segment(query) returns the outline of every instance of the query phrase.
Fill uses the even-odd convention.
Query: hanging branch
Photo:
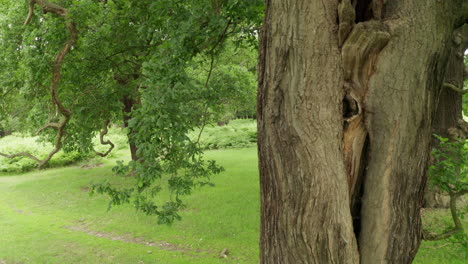
[[[214,53],[217,47],[222,44],[225,39],[226,39],[228,32],[227,32],[232,22],[233,21],[229,20],[226,25],[222,33],[217,41],[213,46],[208,52],[210,56],[210,66],[206,80],[204,86],[206,88],[208,88],[208,85],[211,78],[212,73],[214,69],[214,64],[215,60]],[[208,117],[208,103],[207,105],[206,103],[205,108],[203,115],[204,118],[197,139],[196,143],[199,144],[201,137],[201,136],[206,126]]]
[[[62,48],[58,53],[53,63],[52,80],[50,88],[50,92],[53,102],[56,106],[58,111],[62,116],[59,122],[55,123],[53,122],[46,124],[35,133],[38,134],[49,127],[57,130],[57,133],[53,150],[48,155],[45,159],[41,160],[29,153],[23,152],[11,155],[2,153],[0,155],[5,157],[12,158],[20,156],[26,157],[32,159],[37,163],[39,168],[40,168],[47,164],[50,160],[62,147],[62,139],[64,135],[66,126],[70,119],[72,112],[64,106],[58,97],[58,93],[57,91],[61,75],[61,69],[63,60],[77,40],[77,32],[75,23],[68,18],[68,10],[56,4],[43,0],[29,0],[29,11],[26,19],[24,23],[26,26],[30,23],[34,14],[34,8],[36,4],[41,7],[44,13],[53,13],[63,18],[70,35],[69,39],[64,44]]]
[[[100,143],[103,145],[110,145],[109,150],[108,148],[107,152],[103,153],[95,151],[96,155],[103,157],[105,157],[112,151],[115,146],[110,140],[104,140],[104,135],[105,137],[108,133],[108,128],[110,121],[111,120],[105,120],[104,123],[103,129],[100,133]]]
[[[199,144],[200,142],[201,136],[207,123],[208,117],[208,112],[209,108],[207,103],[206,102],[205,107],[203,114],[203,119],[199,134],[198,135],[196,143]],[[214,56],[212,52],[211,54],[211,58],[210,67],[206,81],[204,87],[207,88],[214,68]]]

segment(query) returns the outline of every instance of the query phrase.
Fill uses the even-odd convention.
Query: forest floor
[[[142,263],[175,264],[198,263],[202,264],[221,263],[258,263],[259,249],[258,245],[259,229],[259,186],[256,148],[251,148],[219,150],[207,151],[207,157],[217,160],[227,170],[213,179],[214,187],[203,187],[184,199],[188,206],[182,213],[182,221],[176,222],[172,226],[158,225],[155,218],[135,211],[131,205],[118,206],[106,212],[108,201],[107,197],[100,195],[89,196],[89,185],[107,179],[119,184],[124,184],[132,178],[119,178],[112,175],[112,169],[117,159],[128,159],[126,150],[119,150],[112,159],[83,163],[66,167],[20,173],[0,173],[0,264],[25,263]],[[415,263],[432,264],[465,264],[468,256],[466,249],[448,241],[422,243]],[[442,229],[450,223],[449,211],[445,210],[430,210],[425,213],[425,223],[436,229]],[[220,254],[224,249],[228,249],[227,258],[220,258]]]

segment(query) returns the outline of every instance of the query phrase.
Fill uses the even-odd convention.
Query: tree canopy
[[[194,187],[208,183],[210,175],[222,169],[213,162],[204,160],[198,142],[187,137],[187,133],[228,112],[254,112],[255,98],[255,65],[250,62],[255,56],[257,33],[262,18],[263,2],[258,0],[197,0],[183,1],[119,0],[99,1],[93,0],[59,1],[32,0],[28,1],[0,1],[0,54],[0,112],[3,122],[21,122],[21,130],[39,134],[42,140],[54,143],[56,147],[50,156],[60,149],[86,151],[93,151],[92,138],[101,131],[105,131],[110,122],[127,125],[129,140],[134,146],[139,160],[117,166],[115,170],[122,173],[132,171],[135,176],[135,185],[121,189],[105,183],[95,185],[95,191],[111,194],[111,205],[132,201],[137,208],[149,214],[157,214],[161,223],[169,223],[178,217],[176,211],[183,205],[180,196],[190,193]],[[168,188],[173,195],[169,202],[157,206],[151,198],[164,188]],[[35,157],[39,167],[46,166],[48,158]],[[160,182],[164,175],[168,175],[167,186]]]

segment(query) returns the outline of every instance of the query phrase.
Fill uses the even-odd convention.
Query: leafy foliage
[[[435,160],[434,164],[430,166],[429,173],[434,177],[430,177],[432,184],[437,185],[442,190],[447,193],[458,193],[468,191],[468,141],[459,139],[451,140],[442,137],[436,136],[439,139],[440,143],[439,147],[433,150],[432,154]]]
[[[222,171],[214,162],[204,159],[197,139],[189,138],[188,133],[228,113],[235,115],[239,112],[254,112],[255,85],[253,65],[247,63],[255,52],[250,51],[232,60],[233,54],[257,43],[256,35],[262,18],[263,0],[191,0],[187,1],[115,0],[104,1],[86,0],[56,1],[70,12],[68,19],[77,24],[78,40],[63,62],[58,96],[65,107],[73,112],[60,146],[67,152],[87,153],[95,148],[93,139],[105,120],[122,123],[122,111],[126,112],[129,141],[138,147],[138,160],[118,167],[134,176],[134,186],[117,187],[107,183],[97,184],[93,190],[111,195],[111,205],[131,203],[144,212],[158,215],[160,223],[169,223],[179,218],[177,212],[183,205],[181,197],[191,193],[194,187],[208,184],[211,175]],[[23,1],[2,1],[0,6],[2,13],[0,31],[0,78],[0,114],[6,117],[17,111],[15,101],[25,105],[20,111],[21,120],[28,125],[19,127],[22,131],[31,133],[46,123],[57,122],[60,118],[50,96],[48,88],[51,83],[52,62],[68,36],[64,23],[50,14],[37,12],[28,26],[22,26],[28,8]],[[168,202],[158,206],[152,198],[164,187],[173,193]],[[39,137],[44,142],[54,142],[56,133],[53,129],[47,129]],[[128,107],[124,102],[132,102]],[[163,179],[167,184],[160,184]]]

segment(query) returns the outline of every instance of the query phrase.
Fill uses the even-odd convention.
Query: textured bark
[[[462,119],[462,95],[451,89],[445,88],[441,90],[436,113],[434,119],[433,132],[444,137],[449,137],[448,129],[452,127],[456,127],[458,120]],[[452,37],[452,42],[450,42],[451,49],[450,53],[449,60],[444,78],[444,83],[448,83],[456,86],[457,87],[463,87],[465,66],[464,63],[464,58],[463,54],[468,45],[468,25],[465,25],[454,33]]]
[[[337,1],[283,1],[267,1],[267,11],[261,39],[258,108],[259,149],[262,211],[261,222],[261,263],[357,263],[359,259],[349,206],[347,177],[341,150],[343,133],[342,103],[343,95],[343,72],[341,68],[341,57],[336,34],[336,23]]]
[[[420,210],[426,178],[425,173],[429,156],[432,122],[448,59],[452,32],[459,22],[456,15],[464,1],[414,1],[401,0],[387,1],[377,0],[349,1],[268,0],[264,29],[261,34],[258,103],[259,157],[262,211],[261,218],[261,263],[411,263],[420,244],[421,232]]]

